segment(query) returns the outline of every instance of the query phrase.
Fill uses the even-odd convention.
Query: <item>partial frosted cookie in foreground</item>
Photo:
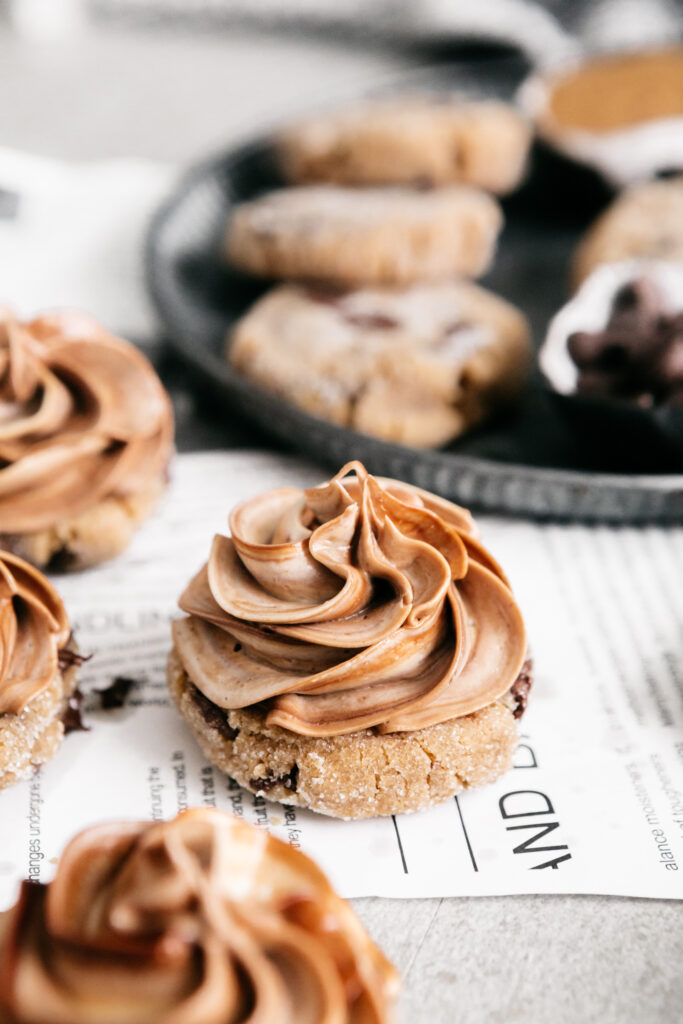
[[[53,881],[46,885],[25,882],[16,905],[0,917],[0,1020],[9,1024],[233,1024],[333,1024],[391,1024],[400,982],[396,971],[370,939],[348,903],[341,899],[313,861],[286,843],[216,810],[192,809],[167,822],[116,822],[93,826],[76,836],[62,853]]]
[[[171,695],[209,760],[253,792],[337,817],[361,818],[413,811],[447,800],[461,789],[494,781],[509,768],[517,740],[516,720],[524,710],[531,682],[523,619],[502,569],[482,545],[469,512],[416,487],[369,475],[358,462],[345,466],[331,481],[305,491],[285,486],[242,503],[229,515],[231,537],[215,536],[208,561],[184,591],[179,603],[186,617],[174,622],[168,677]]]
[[[497,202],[485,193],[463,185],[431,190],[404,188],[378,188],[356,189],[322,185],[278,190],[236,207],[228,224],[225,246],[227,260],[240,270],[267,277],[317,280],[349,287],[368,284],[403,285],[426,280],[443,280],[454,276],[479,277],[491,264],[503,218]]]
[[[294,182],[328,182],[347,185],[417,184],[442,185],[465,183],[499,194],[510,193],[520,182],[526,165],[531,137],[529,122],[512,106],[498,101],[471,101],[448,95],[406,95],[365,101],[353,106],[311,117],[280,133],[276,143],[285,175]]]
[[[530,364],[529,326],[521,313],[500,298],[468,282],[418,285],[403,291],[372,289],[336,293],[285,285],[266,293],[236,326],[229,340],[228,357],[233,366],[254,382],[315,415],[386,440],[422,447],[441,446],[515,401],[523,388]]]
[[[588,277],[598,265],[633,259],[646,259],[683,261],[683,176],[666,180],[652,181],[635,185],[621,194],[593,224],[577,248],[573,263],[573,277],[576,285]]]
[[[149,515],[166,484],[173,443],[173,420],[170,402],[150,362],[133,345],[112,335],[88,316],[70,312],[51,314],[23,323],[6,311],[0,311],[0,547],[8,548],[40,567],[78,570],[113,557],[126,547],[135,529]]]
[[[64,717],[75,689],[77,669],[82,660],[71,638],[70,624],[61,598],[45,576],[25,561],[0,549],[0,790],[30,775],[34,769],[50,759],[60,747],[65,732]]]

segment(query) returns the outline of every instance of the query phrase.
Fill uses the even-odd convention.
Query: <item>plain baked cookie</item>
[[[499,194],[509,193],[519,184],[526,164],[531,134],[528,122],[512,105],[494,101],[467,101],[455,96],[410,95],[367,101],[345,109],[322,114],[298,123],[280,134],[277,145],[285,175],[293,182],[326,182],[348,185],[442,185],[465,183]]]
[[[498,297],[468,282],[417,285],[404,291],[367,289],[338,294],[282,285],[259,300],[234,329],[229,342],[229,360],[242,374],[314,415],[390,441],[422,447],[441,446],[515,400],[523,387],[530,362],[529,328],[522,314]]]
[[[76,685],[77,669],[82,660],[71,638],[69,623],[61,600],[47,579],[27,563],[8,552],[0,551],[0,620],[5,626],[0,662],[0,790],[30,775],[34,769],[50,759],[60,746],[64,735],[64,716]]]
[[[585,279],[598,265],[636,258],[683,261],[683,176],[669,179],[648,182],[633,186],[619,196],[590,228],[576,250],[573,263],[573,278],[576,285]]]
[[[322,185],[278,190],[236,207],[228,225],[225,243],[227,260],[241,270],[268,277],[318,280],[350,287],[369,284],[394,285],[461,276],[478,277],[490,266],[503,217],[496,201],[483,192],[462,185],[432,190],[401,188],[378,188],[356,189]]]
[[[333,817],[356,819],[414,811],[443,802],[461,790],[493,782],[508,770],[519,739],[514,713],[518,705],[514,697],[490,705],[472,714],[410,733],[380,735],[370,729],[347,736],[317,737],[301,736],[276,726],[266,726],[263,716],[249,710],[225,711],[208,700],[190,681],[175,651],[171,652],[168,663],[168,678],[171,697],[195,735],[207,759],[249,790],[280,802],[309,808]],[[527,662],[525,679],[531,678]]]

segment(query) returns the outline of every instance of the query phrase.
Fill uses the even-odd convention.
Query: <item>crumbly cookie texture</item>
[[[282,167],[288,179],[295,182],[326,182],[348,185],[417,184],[444,185],[465,182],[499,194],[508,193],[519,184],[525,167],[531,136],[528,121],[510,105],[494,101],[468,102],[456,97],[414,95],[371,101],[308,119],[281,133],[277,141]]]
[[[115,557],[127,547],[135,531],[153,510],[166,486],[166,480],[160,478],[145,490],[129,496],[108,498],[70,520],[36,532],[23,534],[0,534],[0,547],[24,558],[39,568],[51,568],[73,571],[91,567]]]
[[[73,665],[57,672],[52,682],[26,705],[19,714],[0,714],[0,790],[5,788],[31,775],[35,768],[50,760],[60,747],[64,734],[63,716],[67,708],[69,699],[76,687],[77,666]]]
[[[477,712],[414,732],[379,735],[370,730],[324,738],[302,736],[278,727],[266,727],[261,715],[251,710],[225,711],[210,702],[191,682],[174,649],[168,659],[168,681],[171,697],[192,729],[207,759],[248,789],[287,804],[306,807],[334,817],[356,819],[415,811],[444,801],[462,789],[493,782],[509,769],[517,742],[514,702],[495,702]]]
[[[683,260],[683,176],[635,185],[620,195],[592,225],[577,248],[573,263],[573,280],[578,285],[599,265],[633,258],[660,259],[678,261]]]
[[[269,277],[319,280],[347,287],[369,284],[404,285],[423,280],[443,280],[454,276],[479,277],[490,265],[503,218],[497,202],[485,193],[465,186],[426,190],[402,188],[378,188],[356,189],[322,185],[279,190],[237,207],[229,222],[225,244],[227,260],[242,270]]]
[[[365,289],[335,296],[293,286],[280,286],[261,299],[236,326],[229,341],[228,357],[235,368],[261,386],[287,399],[311,414],[392,442],[432,448],[446,443],[514,401],[523,389],[530,363],[530,333],[524,315],[498,297],[470,283],[460,282],[416,286],[404,291]]]

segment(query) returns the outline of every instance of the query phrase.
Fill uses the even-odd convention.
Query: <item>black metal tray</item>
[[[563,419],[539,375],[535,373],[520,411],[514,417],[486,426],[445,449],[427,452],[391,444],[336,426],[306,414],[246,381],[224,359],[225,337],[231,325],[268,285],[239,275],[224,267],[219,255],[222,234],[233,204],[281,184],[270,141],[267,137],[219,155],[190,170],[154,218],[148,237],[146,266],[149,289],[172,348],[183,360],[196,387],[210,390],[224,408],[238,412],[333,469],[352,458],[362,459],[371,471],[409,481],[475,508],[541,517],[622,522],[683,522],[683,474],[610,473],[609,454],[601,449],[599,436],[591,445]],[[604,195],[584,190],[591,202],[572,203],[561,182],[538,160],[527,186],[505,203],[506,222],[495,264],[483,283],[521,308],[531,320],[535,344],[541,344],[549,318],[567,298],[568,264],[573,246]],[[511,93],[525,71],[520,61],[492,60],[452,65],[409,79],[408,85],[464,86],[471,92],[502,95]]]

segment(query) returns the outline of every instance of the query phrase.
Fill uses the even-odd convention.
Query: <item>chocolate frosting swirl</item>
[[[59,655],[70,639],[70,626],[62,600],[44,575],[20,558],[0,550],[0,715],[8,713],[19,714],[28,703],[51,683],[59,669]]]
[[[151,364],[134,346],[109,334],[91,318],[77,313],[59,313],[21,324],[6,311],[0,311],[0,528],[3,533],[22,533],[40,530],[77,515],[107,497],[131,495],[146,489],[163,474],[171,453],[173,428],[171,405]]]
[[[526,644],[523,620],[502,570],[478,541],[469,512],[416,487],[370,476],[358,461],[345,466],[329,483],[304,491],[287,487],[268,492],[235,508],[230,517],[231,538],[216,535],[208,562],[184,591],[179,605],[189,616],[173,624],[175,647],[191,682],[213,703],[228,710],[256,706],[265,714],[266,723],[311,736],[336,735],[373,727],[383,732],[415,730],[473,712],[501,697],[514,683],[524,659]]]
[[[338,897],[323,874],[309,858],[268,834],[212,809],[193,809],[164,824],[111,823],[91,828],[78,835],[64,851],[54,880],[47,886],[26,883],[7,921],[4,944],[0,944],[0,1019],[8,1024],[250,1024],[386,1024],[399,985],[396,972],[370,940],[348,904]]]

